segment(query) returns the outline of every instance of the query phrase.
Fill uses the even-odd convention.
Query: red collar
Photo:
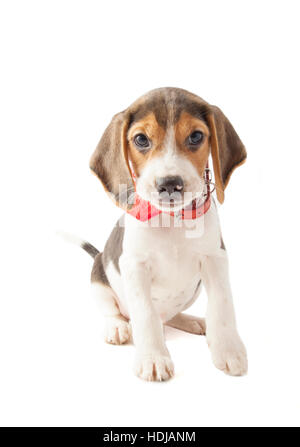
[[[150,202],[143,199],[135,192],[135,201],[131,209],[126,211],[137,219],[143,222],[147,221],[160,214],[165,213],[170,215],[175,216],[181,219],[196,219],[202,216],[209,210],[211,203],[211,197],[210,184],[211,180],[210,175],[210,171],[207,163],[204,176],[207,191],[205,195],[205,200],[199,204],[199,200],[193,200],[192,204],[176,212],[170,211],[164,211],[160,210],[150,203]],[[132,176],[134,184],[135,190],[136,192],[136,186],[135,175],[132,171]]]

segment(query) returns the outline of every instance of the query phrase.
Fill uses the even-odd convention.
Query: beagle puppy
[[[246,151],[234,128],[219,108],[211,105],[192,93],[178,88],[161,88],[148,92],[125,110],[115,115],[103,135],[91,159],[90,168],[99,179],[114,202],[126,211],[113,230],[102,253],[86,241],[79,244],[94,258],[91,280],[93,291],[101,304],[106,321],[106,342],[114,344],[125,344],[132,335],[136,350],[135,373],[142,379],[153,381],[167,380],[174,374],[174,366],[165,342],[163,324],[191,333],[206,335],[213,362],[217,368],[231,375],[238,376],[247,373],[247,358],[246,351],[237,330],[228,271],[227,253],[221,234],[216,204],[211,195],[212,184],[208,164],[210,154],[212,159],[217,200],[223,204],[225,189],[234,170],[246,160]],[[208,301],[206,320],[183,313],[198,297],[202,284],[207,289]]]

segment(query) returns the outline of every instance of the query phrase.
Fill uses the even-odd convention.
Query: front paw
[[[227,374],[234,376],[241,376],[247,374],[248,364],[246,350],[236,330],[226,330],[222,331],[217,331],[208,337],[208,342],[211,352],[213,362],[216,367]]]
[[[137,353],[135,362],[134,367],[135,374],[139,377],[145,380],[150,381],[164,381],[169,379],[173,376],[174,372],[174,367],[173,363],[171,359],[168,355],[163,355],[159,353],[153,353],[145,354]]]
[[[131,330],[129,322],[125,318],[120,315],[112,317],[106,317],[105,326],[105,341],[110,344],[120,345],[126,343],[130,338],[131,334]]]

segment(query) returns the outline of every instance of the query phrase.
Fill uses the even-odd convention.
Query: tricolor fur
[[[214,364],[223,371],[233,375],[241,375],[247,372],[247,358],[244,346],[237,332],[228,273],[227,253],[221,234],[216,204],[214,201],[208,212],[192,222],[180,221],[169,215],[159,215],[147,222],[142,222],[126,213],[115,227],[102,253],[98,253],[91,245],[82,245],[95,259],[92,274],[92,287],[103,308],[103,313],[106,318],[106,341],[117,344],[126,342],[132,334],[136,350],[135,373],[145,380],[165,380],[172,376],[174,369],[164,338],[163,329],[164,324],[197,334],[206,334]],[[127,212],[130,208],[128,197],[135,193],[132,170],[136,177],[136,193],[162,210],[166,208],[166,202],[161,197],[158,186],[164,178],[180,179],[180,186],[174,186],[175,198],[169,205],[175,210],[185,207],[192,198],[203,196],[205,189],[203,173],[210,154],[213,161],[217,198],[221,204],[224,199],[224,190],[234,169],[246,160],[246,150],[230,122],[218,108],[210,105],[199,97],[181,89],[163,88],[148,93],[112,119],[91,159],[91,167],[115,202]],[[206,320],[182,314],[198,297],[202,284],[207,289],[208,303]],[[120,184],[126,187],[120,193]]]

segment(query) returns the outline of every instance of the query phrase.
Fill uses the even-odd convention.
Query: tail
[[[79,246],[87,252],[93,258],[95,258],[100,252],[91,244],[74,235],[60,231],[56,233],[63,238],[65,240],[70,243],[72,243]]]

